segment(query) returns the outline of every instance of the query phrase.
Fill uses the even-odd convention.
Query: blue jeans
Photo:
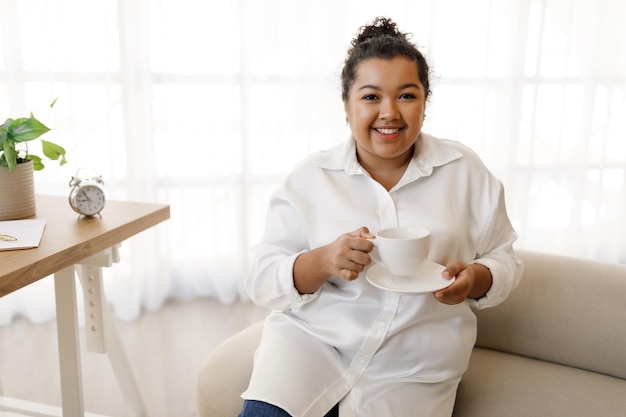
[[[280,408],[265,402],[250,400],[245,400],[244,405],[239,417],[291,417],[289,414]],[[338,405],[337,405],[323,417],[338,417]]]

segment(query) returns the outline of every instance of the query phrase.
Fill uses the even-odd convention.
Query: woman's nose
[[[398,109],[397,104],[394,100],[386,100],[381,101],[381,107],[379,113],[379,118],[382,120],[394,120],[399,118],[399,113]]]

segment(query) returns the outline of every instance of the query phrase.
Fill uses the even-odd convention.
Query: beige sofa
[[[518,251],[525,264],[525,271],[521,283],[507,301],[494,308],[476,312],[478,319],[478,338],[468,370],[459,388],[453,417],[626,417],[626,265],[600,262],[527,251]],[[253,354],[263,326],[259,323],[231,337],[209,354],[199,374],[197,396],[201,417],[236,417],[243,402],[238,395],[245,389],[251,372]]]

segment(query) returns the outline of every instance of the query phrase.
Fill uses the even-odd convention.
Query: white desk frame
[[[119,262],[118,244],[106,250],[83,260],[78,264],[73,265],[54,273],[60,370],[61,384],[62,408],[9,398],[0,396],[0,417],[14,417],[26,415],[41,417],[104,417],[93,413],[85,413],[83,395],[77,305],[76,274],[80,280],[84,296],[86,344],[88,351],[107,355],[128,406],[127,415],[134,417],[147,417],[148,413],[116,328],[113,315],[104,297],[102,286],[102,267],[111,267],[114,262]]]

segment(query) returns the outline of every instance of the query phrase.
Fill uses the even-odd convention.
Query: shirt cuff
[[[295,262],[298,256],[304,252],[304,251],[289,257],[283,264],[279,272],[279,280],[281,288],[288,298],[290,308],[293,312],[297,312],[306,304],[312,301],[318,297],[320,291],[310,294],[300,294],[294,285],[293,270]]]
[[[484,266],[489,269],[492,277],[492,283],[490,288],[484,296],[478,299],[468,299],[469,305],[476,310],[480,310],[498,305],[506,299],[510,291],[509,287],[506,282],[503,282],[502,277],[505,276],[506,271],[504,271],[502,266],[495,260],[487,258],[480,258],[469,263],[472,264],[479,264]]]

